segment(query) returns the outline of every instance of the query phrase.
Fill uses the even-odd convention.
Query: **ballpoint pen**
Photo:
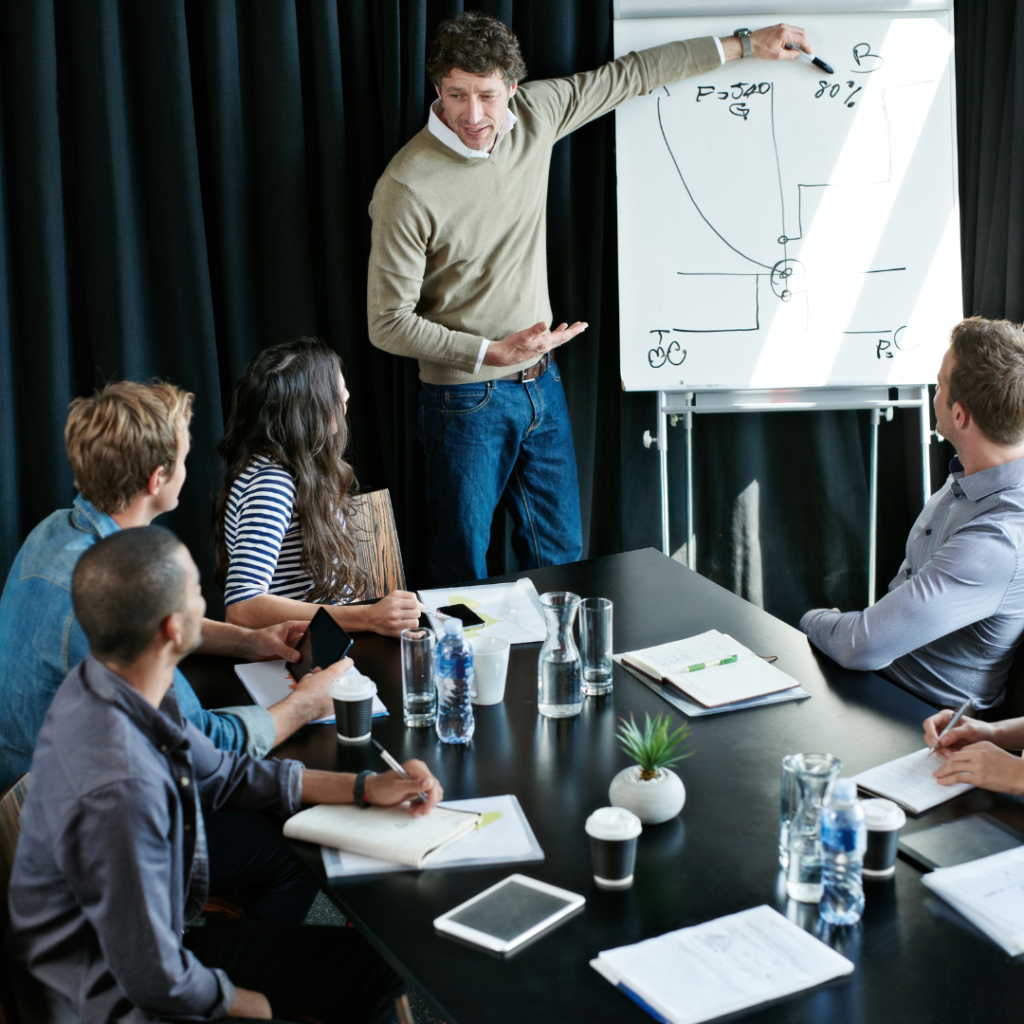
[[[946,734],[958,724],[963,716],[971,707],[971,700],[966,700],[958,707],[949,721],[938,736],[935,743],[929,749],[929,755],[937,749],[938,743]]]
[[[383,746],[378,740],[372,739],[372,743],[376,746],[383,759],[394,772],[407,781],[412,781],[411,777],[397,761]],[[424,792],[420,792],[415,802],[423,802],[427,800],[427,794]]]

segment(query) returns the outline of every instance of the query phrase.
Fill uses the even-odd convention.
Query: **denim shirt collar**
[[[111,516],[99,510],[79,493],[74,500],[71,515],[72,524],[77,528],[100,538],[104,538],[120,530],[119,526]]]

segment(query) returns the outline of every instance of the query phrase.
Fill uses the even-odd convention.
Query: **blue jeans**
[[[487,576],[486,558],[493,515],[500,502],[513,518],[512,546],[522,570],[577,561],[583,549],[575,455],[568,413],[557,366],[553,363],[543,374],[531,381],[494,381],[456,385],[421,384],[416,434],[426,454],[426,498],[437,522],[429,566],[435,587]]]

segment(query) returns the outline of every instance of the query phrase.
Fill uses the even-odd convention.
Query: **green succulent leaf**
[[[652,720],[649,714],[645,714],[645,726],[642,732],[635,721],[631,712],[629,722],[622,718],[617,737],[622,751],[635,760],[642,770],[644,777],[649,777],[660,768],[668,767],[692,755],[693,751],[683,749],[690,739],[689,725],[685,722],[675,730],[671,730],[674,715],[663,716],[659,711]]]

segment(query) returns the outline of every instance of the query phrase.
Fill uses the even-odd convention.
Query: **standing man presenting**
[[[803,30],[782,25],[729,36],[671,43],[620,58],[592,72],[518,86],[527,73],[515,34],[488,15],[468,12],[440,25],[426,69],[438,93],[425,128],[397,153],[378,182],[370,207],[373,226],[368,282],[368,335],[377,348],[419,360],[421,387],[417,433],[426,454],[427,500],[438,521],[430,568],[436,586],[484,576],[492,515],[502,502],[514,517],[513,547],[523,569],[577,560],[582,550],[576,463],[567,409],[553,350],[587,329],[585,321],[553,327],[547,286],[545,236],[547,181],[552,145],[575,129],[649,90],[709,71],[733,57],[793,60],[799,51],[784,49],[787,42],[811,51]]]

